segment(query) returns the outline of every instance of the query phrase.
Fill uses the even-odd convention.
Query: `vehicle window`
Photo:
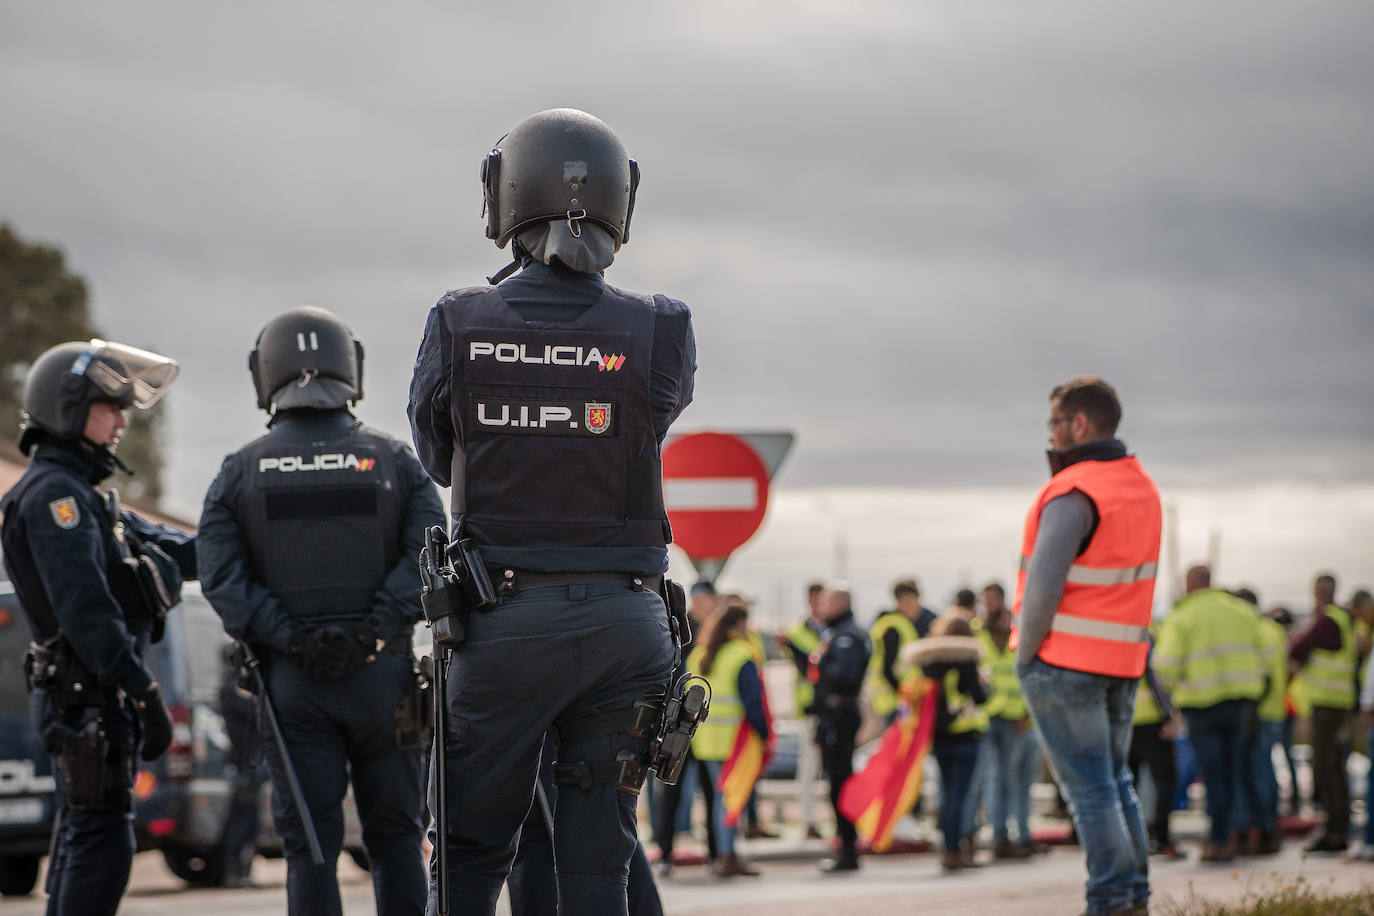
[[[205,702],[215,702],[223,675],[223,648],[230,639],[223,629],[222,622],[209,603],[199,592],[188,588],[183,593],[183,602],[179,611],[184,617],[190,668],[190,689],[193,699]]]

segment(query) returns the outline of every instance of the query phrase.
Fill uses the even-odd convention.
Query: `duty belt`
[[[580,585],[607,584],[659,593],[662,576],[619,572],[538,572],[507,567],[491,566],[489,570],[492,580],[496,583],[498,595],[509,597],[531,589]]]

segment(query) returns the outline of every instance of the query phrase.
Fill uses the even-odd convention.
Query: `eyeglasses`
[[[1059,423],[1072,421],[1072,417],[1068,416],[1053,416],[1046,422],[1047,429],[1052,432]]]

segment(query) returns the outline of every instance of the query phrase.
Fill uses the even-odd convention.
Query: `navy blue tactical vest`
[[[662,497],[661,463],[649,405],[649,382],[655,315],[653,299],[606,286],[600,298],[571,323],[525,321],[492,286],[452,293],[443,307],[452,342],[451,417],[456,436],[451,507],[461,533],[483,546],[548,547],[663,547],[671,540]]]
[[[288,613],[296,617],[363,618],[368,614],[373,596],[398,561],[408,493],[402,493],[388,436],[361,426],[322,440],[296,434],[289,421],[241,450],[244,484],[240,496],[241,516],[257,579],[277,596]]]

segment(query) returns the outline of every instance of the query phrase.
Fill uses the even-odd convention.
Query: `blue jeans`
[[[1025,844],[1031,841],[1029,829],[1030,789],[1041,761],[1041,753],[1035,730],[1028,725],[1018,736],[1014,720],[992,717],[981,755],[987,762],[986,792],[988,816],[993,829],[994,844],[1009,841],[1008,817],[1016,820],[1017,842]]]
[[[1023,695],[1039,730],[1048,761],[1069,802],[1087,864],[1086,902],[1088,916],[1104,916],[1132,905],[1146,903],[1149,895],[1147,836],[1127,763],[1137,679],[1111,677],[1056,667],[1037,658],[1016,668]]]
[[[978,757],[981,741],[965,739],[935,745],[933,751],[940,767],[941,783],[938,822],[944,838],[944,849],[957,850],[964,835],[964,819]]]
[[[1259,720],[1257,729],[1246,734],[1243,758],[1243,789],[1235,794],[1232,827],[1238,831],[1254,826],[1267,834],[1276,830],[1278,810],[1278,785],[1272,755],[1274,745],[1279,742],[1283,722]]]
[[[1206,707],[1184,710],[1190,738],[1195,751],[1206,792],[1206,808],[1210,820],[1209,839],[1211,843],[1225,845],[1233,828],[1234,796],[1242,790],[1246,724],[1254,701],[1231,700]]]
[[[729,826],[725,824],[726,811],[722,792],[717,789],[714,794],[709,814],[717,842],[718,853],[723,856],[733,854],[735,850],[735,842],[738,832],[738,826]],[[713,786],[718,786],[724,761],[704,761],[709,772]]]
[[[961,818],[960,833],[961,837],[972,837],[978,829],[978,812],[985,807],[985,788],[990,767],[989,750],[985,746],[985,740],[976,742],[978,750],[972,766],[970,785],[965,799]]]

